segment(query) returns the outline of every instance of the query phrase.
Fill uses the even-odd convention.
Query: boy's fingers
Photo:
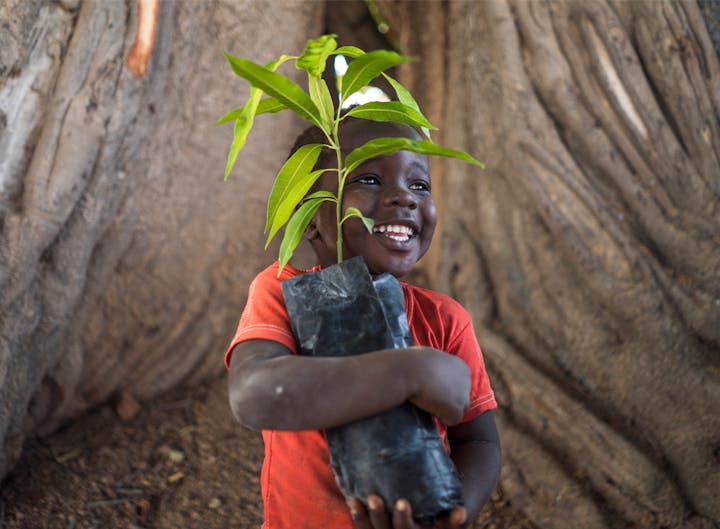
[[[401,499],[396,502],[393,514],[393,529],[412,529],[416,527],[413,519],[410,505],[408,501],[404,499]]]
[[[376,495],[371,495],[368,497],[369,515],[371,525],[373,529],[392,529],[391,520],[386,512],[383,499]]]
[[[353,523],[354,529],[373,529],[367,511],[361,501],[357,499],[352,499],[348,501],[348,505]]]
[[[449,516],[450,526],[452,528],[459,528],[463,526],[467,520],[467,513],[464,507],[460,506],[452,510]]]

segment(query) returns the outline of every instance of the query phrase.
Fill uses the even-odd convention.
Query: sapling
[[[234,136],[225,171],[227,179],[257,115],[289,109],[321,130],[326,142],[302,145],[289,157],[277,175],[269,197],[265,230],[268,244],[282,227],[286,226],[279,253],[279,274],[291,257],[318,208],[325,202],[334,203],[337,228],[337,263],[343,262],[342,225],[357,216],[371,233],[374,221],[352,207],[343,208],[343,190],[347,176],[367,160],[404,151],[457,158],[482,167],[481,163],[466,153],[432,143],[429,132],[433,128],[408,90],[384,71],[412,59],[391,51],[380,50],[367,53],[357,47],[337,45],[335,35],[325,35],[309,41],[300,56],[284,56],[264,66],[226,54],[233,71],[252,85],[246,105],[227,113],[219,122],[234,121]],[[391,503],[402,497],[411,502],[415,519],[427,524],[463,503],[460,483],[430,414],[407,402],[378,415],[326,430],[328,450],[338,485],[346,498],[367,498],[369,493],[379,493]],[[412,338],[404,310],[402,287],[389,273],[372,279],[361,256],[318,272],[304,273],[282,282],[284,301],[300,354],[316,356],[345,356],[394,347],[411,347]],[[343,156],[339,132],[342,121],[348,118],[400,123],[421,129],[426,139],[421,140],[404,137],[374,138]],[[398,101],[370,102],[341,111],[349,97],[382,74],[394,89]],[[345,73],[338,80],[338,100],[336,106],[322,75],[329,57],[340,54],[352,59]],[[308,92],[276,70],[288,60],[307,73]],[[327,170],[337,174],[337,193],[325,190],[309,193],[314,183]],[[324,149],[334,153],[334,168],[315,168]]]
[[[267,235],[266,248],[279,230],[287,224],[279,252],[280,272],[290,259],[309,223],[320,206],[327,201],[335,204],[337,231],[337,262],[342,263],[342,224],[352,217],[359,217],[370,232],[373,228],[373,220],[364,216],[355,208],[342,208],[343,189],[347,175],[367,160],[405,150],[421,154],[457,158],[482,167],[482,163],[463,151],[446,148],[431,142],[429,131],[436,129],[423,114],[414,98],[404,86],[384,71],[414,59],[392,51],[380,50],[368,52],[353,46],[338,47],[336,35],[324,35],[308,42],[302,54],[298,56],[285,55],[263,66],[246,59],[224,53],[233,71],[252,85],[248,101],[241,107],[228,112],[217,123],[234,122],[234,135],[225,170],[226,181],[257,115],[289,109],[319,128],[325,136],[326,143],[304,145],[289,158],[278,172],[268,200],[265,231]],[[400,123],[420,128],[428,139],[418,140],[403,138],[376,138],[353,150],[343,160],[339,132],[340,122],[349,117],[378,121]],[[398,101],[364,103],[342,114],[342,108],[349,97],[381,74],[395,90]],[[339,100],[336,106],[323,76],[328,57],[340,55],[351,58],[347,71],[338,81]],[[297,84],[276,70],[287,61],[294,61],[297,68],[307,72],[307,92]],[[337,172],[337,194],[323,190],[306,195],[320,175],[327,170]],[[332,169],[314,169],[323,148],[333,151],[338,164]]]

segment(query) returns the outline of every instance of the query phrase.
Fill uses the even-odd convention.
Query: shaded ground
[[[126,406],[107,405],[86,414],[50,437],[28,440],[20,462],[2,484],[0,495],[0,529],[152,529],[156,528],[259,529],[262,523],[262,509],[259,488],[259,470],[262,459],[262,441],[259,433],[240,427],[232,418],[226,400],[225,378],[203,386],[175,393],[145,404],[132,419],[122,420],[117,413],[132,415]],[[534,528],[498,491],[475,523],[476,529],[530,529]]]

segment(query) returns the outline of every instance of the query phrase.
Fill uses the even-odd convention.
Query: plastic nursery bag
[[[393,506],[398,499],[405,498],[410,502],[414,517],[419,523],[429,523],[446,515],[455,507],[463,504],[460,482],[431,416],[410,403],[406,403],[390,411],[326,431],[330,459],[339,487],[346,498],[357,498],[366,503],[369,494],[379,494],[388,506]],[[392,276],[385,273],[373,282],[361,256],[317,272],[304,274],[282,282],[282,287],[294,334],[303,355],[336,357],[354,355],[382,349],[413,345],[405,310],[401,284]]]

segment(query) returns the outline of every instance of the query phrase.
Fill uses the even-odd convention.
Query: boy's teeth
[[[393,240],[404,242],[408,241],[413,236],[413,229],[407,226],[399,225],[381,225],[374,228],[374,232],[384,234],[384,236]]]
[[[379,233],[388,233],[388,236],[400,240],[404,240],[404,239],[413,235],[413,229],[407,226],[399,225],[382,225],[374,228],[374,232]],[[397,237],[390,234],[403,234],[405,237]]]

